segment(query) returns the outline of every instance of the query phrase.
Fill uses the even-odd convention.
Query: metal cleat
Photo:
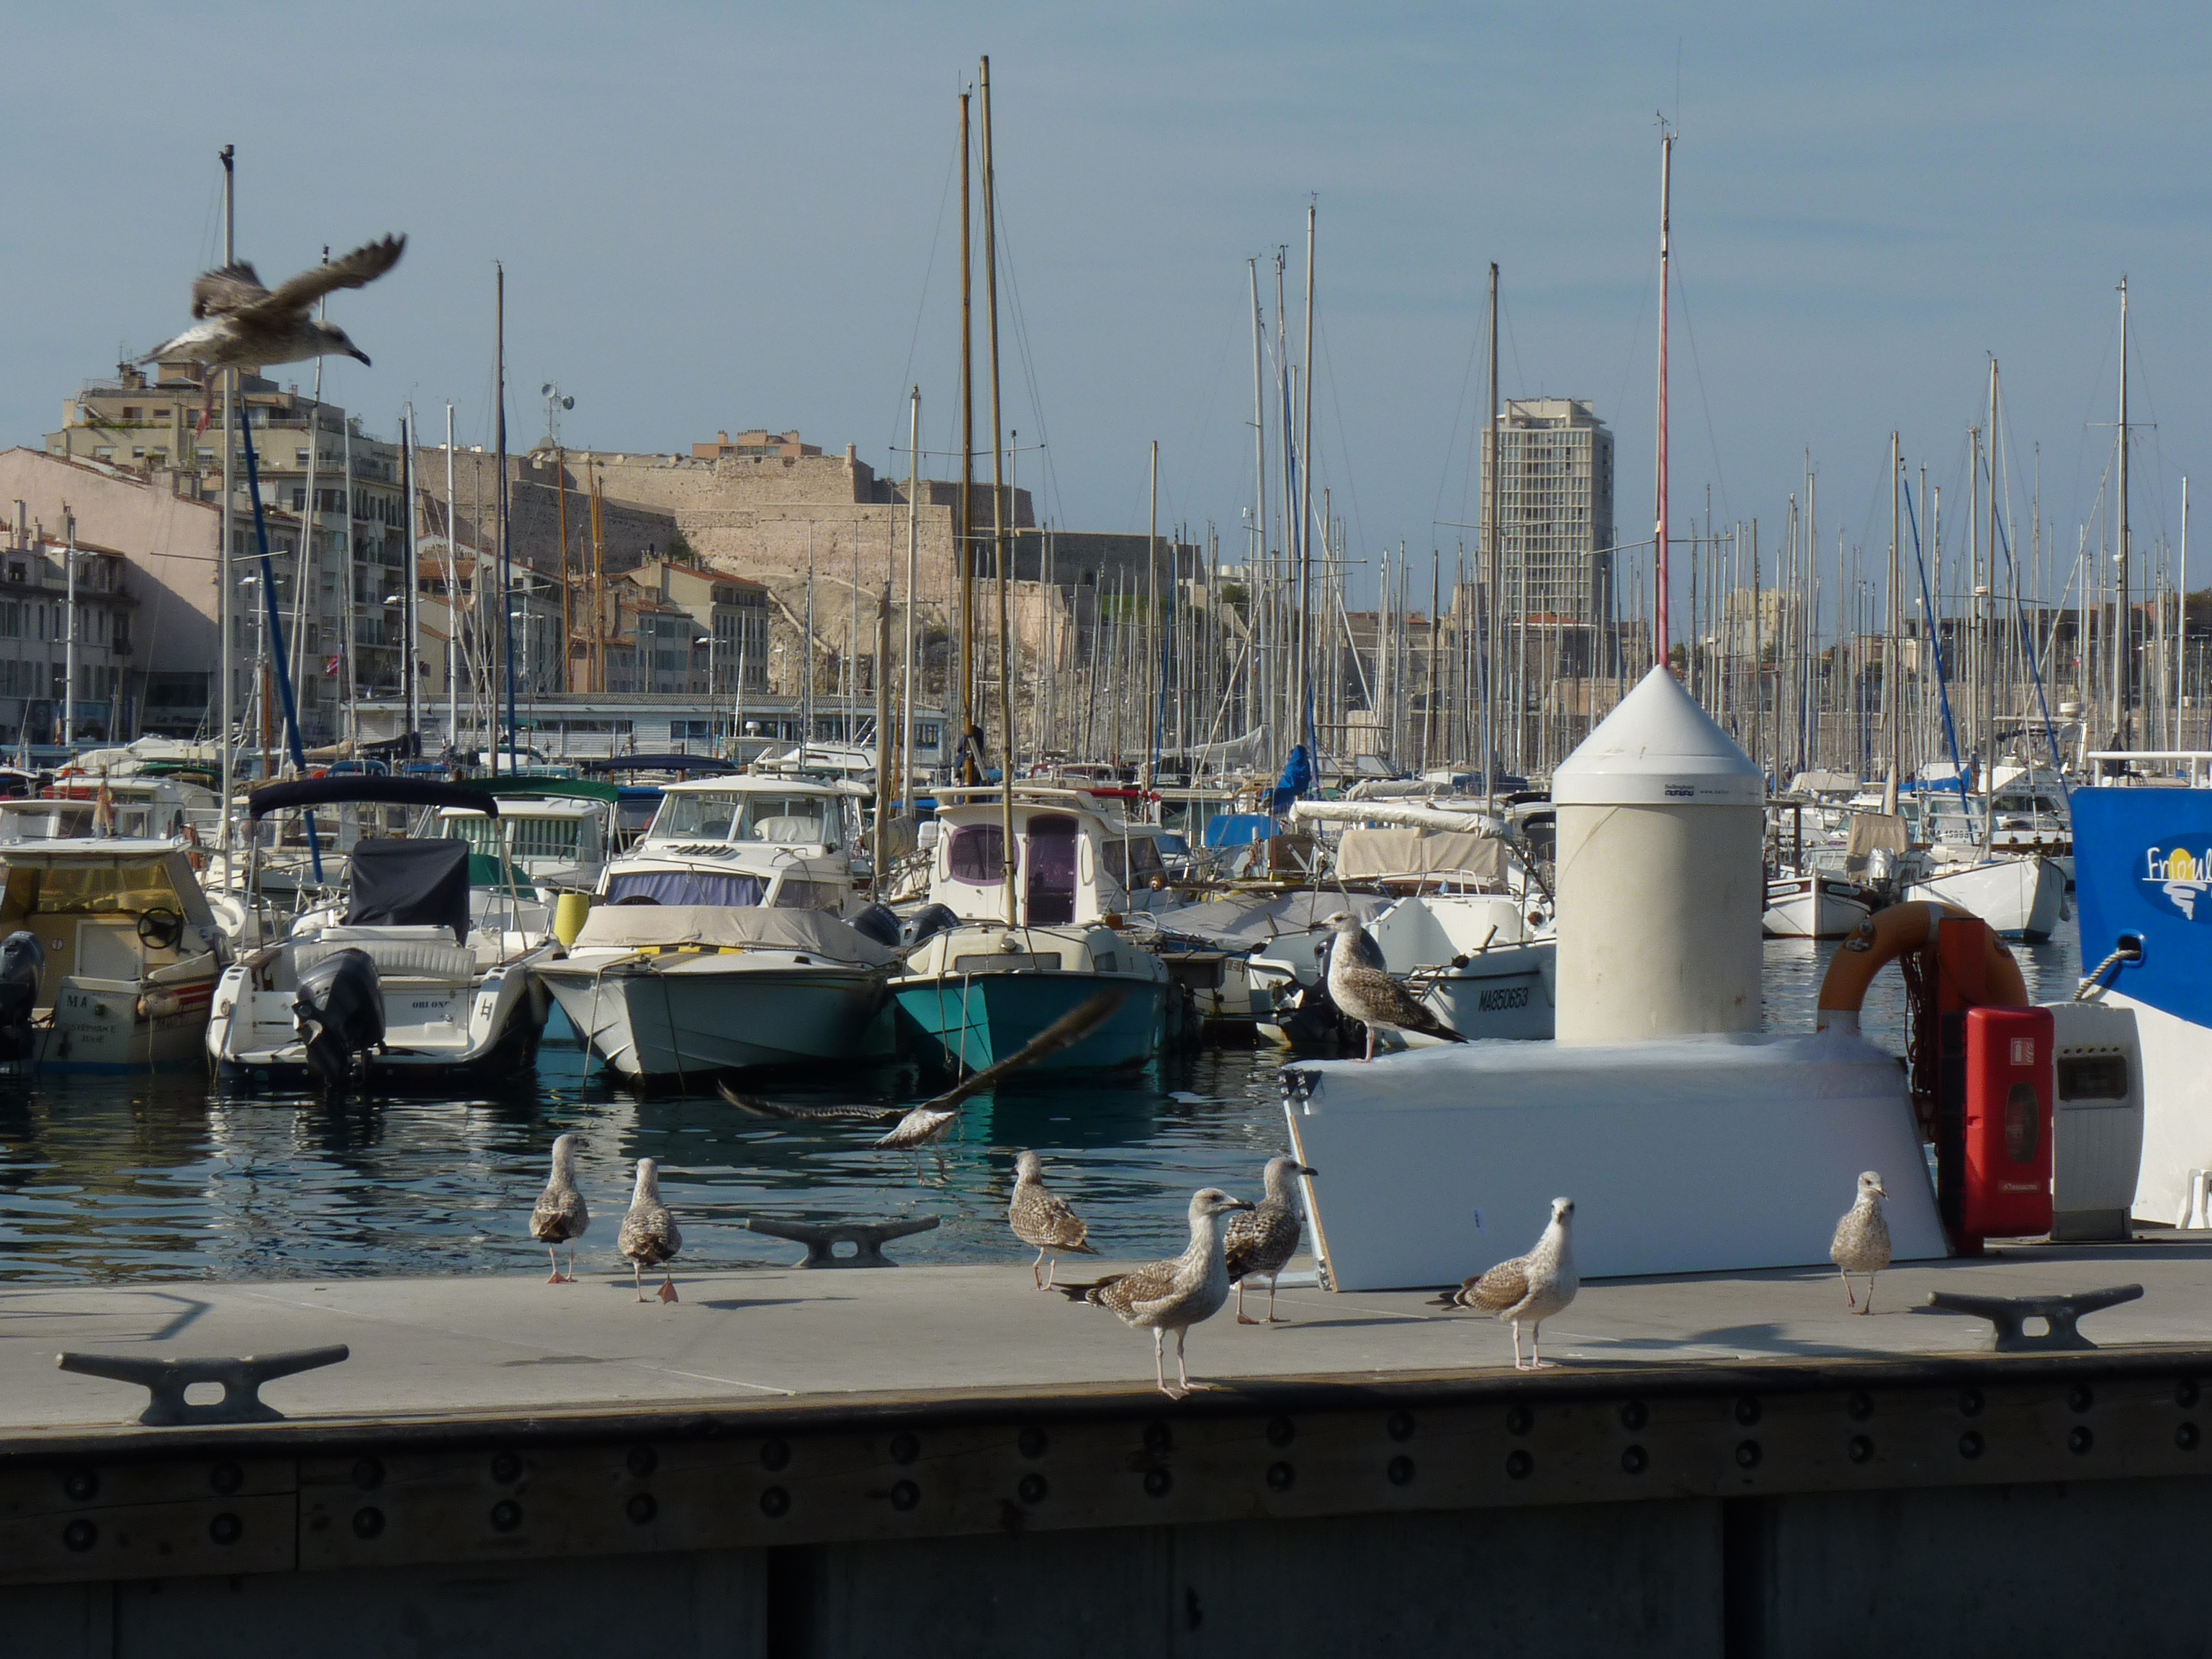
[[[2098,1346],[2078,1332],[2078,1321],[2086,1315],[2142,1297],[2144,1289],[2139,1284],[2076,1293],[2015,1297],[1985,1296],[1940,1291],[1930,1292],[1926,1306],[1990,1320],[1996,1328],[1992,1350],[2000,1352],[2094,1351]],[[2023,1327],[2029,1318],[2041,1318],[2047,1322],[2047,1331],[2039,1336],[2027,1334]]]
[[[149,1426],[200,1425],[282,1421],[284,1415],[259,1400],[259,1388],[270,1380],[337,1364],[349,1358],[349,1348],[343,1344],[257,1357],[173,1359],[70,1352],[58,1354],[58,1367],[63,1370],[141,1385],[149,1389],[152,1401],[137,1421]],[[194,1384],[220,1384],[225,1392],[220,1401],[196,1405],[186,1399],[186,1390]]]
[[[797,1223],[750,1218],[746,1224],[750,1231],[805,1244],[806,1257],[795,1266],[805,1268],[848,1268],[891,1267],[899,1265],[882,1254],[881,1245],[890,1240],[933,1230],[940,1225],[940,1218],[933,1216],[903,1221],[877,1223]],[[834,1245],[849,1243],[856,1247],[854,1255],[842,1257],[835,1255]]]

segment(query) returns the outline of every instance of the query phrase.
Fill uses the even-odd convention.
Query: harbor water
[[[893,1256],[914,1262],[992,1262],[1020,1255],[1004,1224],[1015,1151],[1034,1147],[1047,1159],[1048,1181],[1087,1218],[1098,1249],[1121,1257],[1172,1253],[1182,1247],[1188,1193],[1206,1183],[1257,1198],[1260,1164],[1285,1144],[1274,1049],[1210,1048],[1163,1057],[1136,1079],[1010,1089],[970,1104],[944,1147],[913,1154],[875,1152],[866,1127],[774,1123],[747,1117],[711,1093],[633,1095],[591,1066],[556,1018],[534,1072],[498,1089],[445,1100],[213,1093],[200,1076],[0,1081],[0,1281],[37,1285],[527,1272],[544,1259],[526,1227],[555,1136],[573,1132],[580,1142],[579,1175],[595,1219],[578,1253],[579,1271],[621,1271],[614,1241],[636,1158],[653,1157],[685,1237],[680,1268],[790,1262],[799,1248],[745,1230],[748,1216],[787,1219],[939,1218],[940,1227],[893,1245]],[[1766,1029],[1809,1030],[1820,976],[1837,945],[1771,940],[1763,963]],[[912,1069],[899,1067],[781,1082],[763,1090],[779,1098],[893,1104],[926,1092]],[[2070,995],[2081,967],[2071,927],[2047,945],[2016,947],[2035,1000]],[[1902,1052],[1902,984],[1887,970],[1870,991],[1863,1025],[1870,1040]]]

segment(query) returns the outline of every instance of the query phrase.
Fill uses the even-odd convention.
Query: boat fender
[[[16,931],[0,941],[0,1060],[17,1060],[31,1054],[34,1038],[32,1023],[40,981],[46,961],[46,951],[35,935],[28,931]]]
[[[1829,963],[1817,1000],[1815,1029],[1858,1030],[1865,994],[1881,968],[1901,956],[1936,947],[1941,922],[1947,918],[1972,919],[1969,912],[1940,902],[1916,901],[1890,906],[1861,921]],[[2023,975],[2010,952],[1991,930],[1984,934],[1985,981],[1991,1006],[2026,1006],[2028,1002]]]
[[[374,960],[363,951],[349,948],[334,952],[301,975],[293,1008],[296,1031],[305,1044],[307,1064],[327,1086],[343,1085],[351,1073],[355,1058],[383,1042],[386,1033],[384,1002]]]

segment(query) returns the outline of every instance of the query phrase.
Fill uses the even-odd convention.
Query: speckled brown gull
[[[1435,1298],[1433,1305],[1465,1308],[1492,1315],[1513,1325],[1516,1370],[1547,1368],[1540,1352],[1540,1323],[1571,1304],[1579,1284],[1572,1254],[1571,1230],[1575,1205],[1570,1198],[1553,1199],[1550,1222],[1530,1253],[1498,1264],[1480,1276],[1467,1279],[1457,1290]],[[1532,1328],[1528,1362],[1524,1364],[1520,1345],[1521,1327],[1525,1323]]]
[[[215,369],[264,367],[332,355],[349,355],[367,365],[370,361],[343,331],[309,314],[317,301],[336,289],[362,287],[388,271],[399,259],[406,245],[404,236],[388,236],[300,273],[272,291],[264,288],[252,265],[241,262],[202,274],[193,283],[191,313],[196,325],[145,356],[141,362],[189,358]]]
[[[1288,1156],[1271,1158],[1264,1171],[1265,1195],[1252,1214],[1235,1216],[1227,1227],[1224,1246],[1225,1267],[1237,1291],[1237,1322],[1242,1324],[1275,1323],[1276,1279],[1296,1252],[1303,1231],[1296,1177],[1313,1178],[1318,1172]],[[1267,1320],[1255,1322],[1243,1313],[1243,1297],[1247,1279],[1266,1279],[1270,1290]]]
[[[1023,1150],[1017,1157],[1017,1182],[1008,1209],[1009,1225],[1018,1240],[1038,1249],[1038,1257],[1033,1264],[1033,1281],[1039,1291],[1051,1288],[1059,1255],[1065,1253],[1098,1254],[1087,1242],[1087,1227],[1065,1201],[1044,1188],[1041,1161],[1033,1151]],[[1039,1276],[1048,1254],[1052,1258],[1048,1267]]]
[[[534,1207],[530,1224],[531,1237],[546,1243],[552,1268],[549,1283],[574,1283],[574,1242],[588,1230],[591,1218],[584,1199],[575,1182],[574,1164],[574,1135],[565,1133],[556,1139],[551,1152],[551,1168],[548,1183]],[[561,1272],[555,1246],[565,1243],[569,1246],[569,1267],[565,1279]]]
[[[1328,993],[1340,1012],[1366,1026],[1365,1060],[1373,1060],[1377,1030],[1412,1030],[1455,1043],[1468,1040],[1434,1014],[1417,994],[1387,972],[1381,952],[1352,913],[1340,911],[1326,918],[1323,924],[1337,933],[1330,951],[1328,980]]]
[[[1055,1285],[1063,1295],[1109,1309],[1133,1328],[1154,1330],[1157,1381],[1160,1391],[1178,1401],[1192,1391],[1183,1356],[1187,1328],[1216,1314],[1228,1299],[1228,1281],[1219,1218],[1232,1212],[1253,1211],[1254,1206],[1213,1188],[1195,1192],[1188,1208],[1191,1240],[1181,1257],[1146,1263],[1131,1271],[1083,1285]],[[1177,1337],[1178,1387],[1170,1387],[1164,1376],[1164,1339],[1170,1328]]]
[[[638,1302],[646,1301],[641,1286],[641,1273],[646,1267],[662,1266],[665,1282],[657,1295],[664,1304],[678,1300],[668,1265],[683,1247],[681,1232],[659,1193],[656,1162],[649,1158],[638,1160],[634,1196],[617,1237],[621,1255],[632,1261]]]
[[[1838,1223],[1832,1243],[1831,1257],[1843,1276],[1848,1304],[1862,1315],[1870,1313],[1874,1277],[1892,1261],[1892,1243],[1881,1206],[1887,1196],[1880,1173],[1869,1170],[1858,1176],[1856,1200]],[[1867,1276],[1867,1294],[1863,1304],[1856,1301],[1850,1279],[1855,1273]]]

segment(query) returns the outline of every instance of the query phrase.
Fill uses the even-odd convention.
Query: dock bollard
[[[2014,1297],[1984,1296],[1940,1291],[1930,1292],[1926,1306],[1990,1320],[1996,1328],[1993,1352],[2002,1352],[2094,1351],[2098,1346],[2079,1333],[2078,1319],[2100,1310],[2140,1298],[2144,1291],[2140,1284],[2069,1294]],[[2043,1335],[2031,1335],[2023,1329],[2027,1318],[2042,1318],[2049,1327]]]
[[[283,1421],[284,1415],[259,1400],[258,1389],[267,1381],[342,1362],[349,1357],[349,1347],[342,1344],[258,1357],[169,1359],[64,1352],[56,1357],[58,1370],[141,1385],[150,1390],[151,1402],[137,1420],[143,1426],[173,1426]],[[186,1399],[186,1389],[198,1383],[218,1383],[225,1391],[220,1401],[196,1405]]]
[[[902,1221],[879,1223],[797,1223],[750,1218],[746,1224],[750,1231],[805,1244],[807,1256],[795,1266],[805,1268],[855,1268],[892,1267],[899,1265],[881,1254],[881,1246],[890,1240],[933,1230],[940,1225],[940,1218],[933,1216]],[[836,1255],[833,1246],[842,1243],[855,1245],[855,1254],[846,1258]]]

